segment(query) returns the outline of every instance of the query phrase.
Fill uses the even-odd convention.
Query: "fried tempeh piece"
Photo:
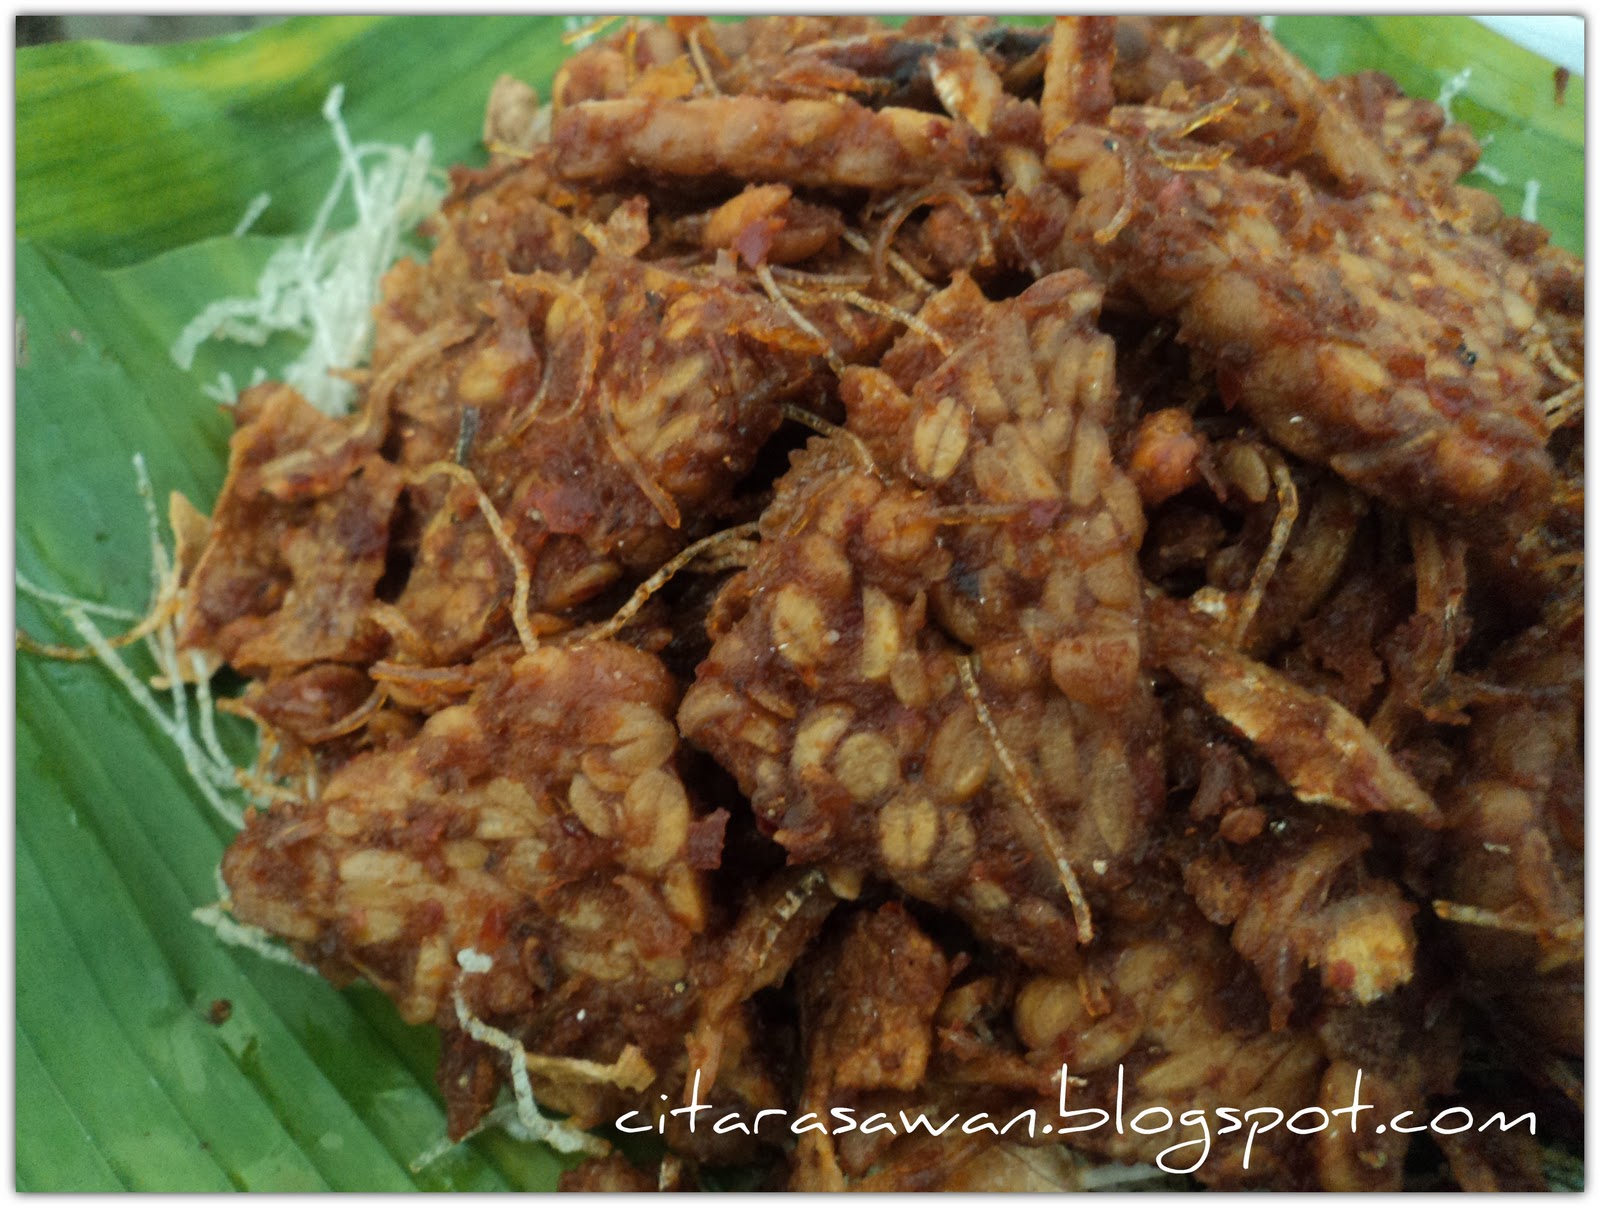
[[[721,821],[706,818],[687,793],[675,768],[677,738],[670,720],[677,689],[655,659],[623,645],[597,642],[574,652],[545,647],[514,662],[493,660],[467,702],[434,713],[412,740],[355,758],[337,772],[314,800],[282,803],[252,817],[222,865],[235,917],[282,937],[339,984],[361,975],[392,997],[404,1019],[433,1022],[461,1044],[459,995],[472,1015],[516,1036],[535,1054],[612,1064],[635,1046],[654,1076],[675,1067],[693,1006],[685,981],[709,911],[702,871],[720,860]],[[563,1075],[529,1063],[543,1099],[592,1117],[616,1105],[619,1088]],[[487,1104],[476,1090],[451,1120],[458,1136]],[[457,965],[464,949],[479,963]]]
[[[729,581],[709,620],[714,643],[680,709],[679,728],[734,773],[763,826],[796,860],[881,872],[919,897],[950,905],[983,933],[1045,962],[1075,941],[1056,875],[1012,824],[990,741],[962,690],[955,649],[927,620],[926,588],[942,568],[933,519],[914,493],[889,489],[858,468],[849,444],[816,441],[786,477],[764,520],[767,535],[752,567]],[[851,531],[892,543],[885,551],[866,546],[854,561],[840,548]],[[779,525],[779,513],[796,522],[792,540]]]
[[[1171,1114],[1145,1120],[1143,1130],[1168,1120],[1169,1128],[1146,1135],[1105,1126],[1075,1134],[1071,1141],[1088,1151],[1120,1161],[1151,1161],[1170,1146],[1199,1138],[1198,1129],[1177,1123],[1186,1110],[1267,1105],[1289,1114],[1317,1100],[1324,1057],[1321,1045],[1302,1029],[1271,1031],[1260,993],[1225,989],[1240,969],[1221,932],[1187,904],[1153,883],[1121,896],[1106,919],[1105,931],[1074,976],[1039,976],[1024,982],[1014,1002],[1014,1025],[1029,1061],[1054,1072],[1065,1064],[1069,1083],[1037,1101],[1044,1119],[1055,1119],[1056,1111],[1106,1111],[1108,1123],[1119,1097],[1126,1121],[1157,1104]],[[1245,1169],[1242,1134],[1213,1135],[1209,1157],[1193,1174],[1209,1187],[1303,1186],[1307,1139],[1281,1132],[1257,1136]],[[1198,1145],[1168,1154],[1169,1165],[1184,1168],[1200,1153]]]
[[[376,309],[372,370],[375,378],[405,354],[417,337],[444,321],[476,321],[495,284],[507,273],[547,272],[570,275],[581,272],[593,257],[593,249],[580,235],[572,216],[552,206],[554,175],[547,146],[540,145],[518,160],[499,160],[481,170],[453,169],[451,194],[422,228],[435,241],[427,260],[401,259],[382,279],[382,297]]]
[[[1306,690],[1278,671],[1252,660],[1217,639],[1205,617],[1178,601],[1158,601],[1154,630],[1161,636],[1152,660],[1202,696],[1216,714],[1245,737],[1283,777],[1301,800],[1356,813],[1391,812],[1405,815],[1427,826],[1437,827],[1443,822],[1436,804],[1357,717],[1331,699]]]
[[[1080,189],[1066,259],[1088,258],[1108,277],[1113,292],[1133,294],[1154,314],[1177,318],[1187,339],[1214,368],[1225,399],[1242,406],[1280,446],[1305,459],[1332,467],[1350,482],[1402,509],[1423,511],[1463,530],[1475,526],[1518,534],[1547,508],[1551,471],[1539,398],[1541,374],[1528,356],[1537,299],[1530,275],[1486,239],[1453,231],[1408,196],[1374,192],[1343,200],[1258,169],[1223,164],[1177,171],[1164,165],[1147,141],[1077,126],[1050,146],[1046,161]]]
[[[1363,860],[1373,841],[1353,820],[1285,819],[1293,812],[1267,804],[1276,821],[1274,828],[1241,847],[1215,841],[1184,864],[1184,883],[1200,908],[1211,921],[1233,927],[1229,937],[1234,948],[1254,965],[1272,1002],[1272,1026],[1283,1027],[1289,1020],[1296,985],[1307,968],[1315,968],[1329,1000],[1371,1004],[1413,978],[1417,942],[1411,920],[1417,909],[1393,882],[1368,873]]]
[[[1038,1103],[1042,1120],[1055,1118],[1055,1111],[1105,1111],[1106,1125],[1076,1133],[1071,1143],[1114,1160],[1152,1162],[1165,1150],[1168,1169],[1197,1164],[1192,1177],[1211,1188],[1320,1186],[1368,1190],[1400,1188],[1406,1137],[1334,1126],[1313,1136],[1285,1130],[1201,1130],[1186,1113],[1200,1109],[1217,1122],[1221,1105],[1279,1122],[1308,1107],[1349,1108],[1354,1070],[1363,1069],[1362,1101],[1377,1104],[1386,1119],[1423,1106],[1426,1097],[1453,1078],[1456,1035],[1448,1026],[1424,1029],[1420,995],[1375,1007],[1331,1009],[1283,1028],[1271,1026],[1267,1001],[1219,929],[1154,876],[1118,898],[1099,941],[1083,954],[1084,966],[1074,977],[1037,976],[1023,983],[1014,1002],[1015,1033],[1030,1064],[1053,1071],[1065,1064],[1068,1082]],[[1149,1113],[1140,1129],[1112,1127],[1118,1106],[1127,1122]]]
[[[933,1020],[951,976],[948,959],[898,904],[852,916],[843,935],[826,950],[812,954],[802,972],[800,995],[802,1029],[805,1035],[805,1084],[798,1107],[824,1121],[834,1121],[830,1108],[848,1105],[856,1111],[878,1091],[918,1091],[926,1078],[934,1044]],[[839,1145],[825,1132],[806,1132],[796,1144],[793,1190],[843,1190],[847,1174],[862,1175],[867,1166],[882,1163],[880,1153],[863,1161],[859,1139],[852,1136]]]
[[[967,953],[949,957],[898,902],[853,914],[843,930],[808,954],[797,979],[804,1053],[804,1084],[797,1107],[801,1119],[828,1123],[835,1135],[808,1128],[796,1139],[789,1189],[804,1192],[850,1190],[859,1192],[1078,1190],[1079,1161],[1063,1147],[1042,1147],[1020,1129],[1003,1137],[984,1129],[960,1130],[960,1120],[1006,1122],[1007,1093],[963,1077],[963,1066],[944,1057],[939,1022],[977,987],[949,988]],[[861,1127],[875,1120],[888,1120],[891,1129]]]
[[[606,183],[653,173],[676,177],[719,177],[817,187],[891,190],[944,177],[960,181],[982,180],[987,171],[981,142],[970,128],[945,118],[907,109],[870,110],[848,99],[775,101],[750,96],[661,100],[635,97],[580,103],[562,111],[553,122],[552,139],[561,171],[569,180]]]
[[[790,869],[767,880],[745,899],[736,922],[720,937],[702,967],[703,989],[694,1028],[686,1043],[691,1067],[702,1076],[702,1087],[708,1091],[718,1083],[729,1035],[739,1031],[753,994],[781,984],[836,905],[836,896],[827,888],[824,875],[818,869]]]
[[[227,478],[209,524],[200,556],[183,589],[184,622],[178,636],[182,648],[213,653],[247,674],[320,662],[364,662],[381,653],[385,637],[367,615],[384,569],[392,516],[402,483],[401,475],[376,453],[375,442],[361,422],[327,418],[289,387],[270,383],[248,389],[236,404]]]
[[[968,1004],[983,996],[988,977],[951,985],[971,953],[947,954],[900,904],[892,902],[853,914],[841,931],[808,953],[797,978],[804,1052],[804,1084],[796,1109],[834,1127],[834,1136],[807,1129],[798,1137],[791,1160],[790,1190],[858,1192],[1079,1190],[1080,1159],[1064,1148],[1045,1144],[1021,1128],[996,1136],[1016,1106],[1009,1087],[970,1076],[973,1062],[950,1058],[947,1038],[952,1017],[970,1017]],[[888,1120],[893,1130],[860,1127],[874,1120]],[[993,1127],[960,1128],[964,1120],[983,1125],[992,1119]]]
[[[913,895],[955,908],[981,933],[1047,966],[1062,961],[1066,904],[1084,941],[1093,930],[1078,878],[1092,871],[1103,892],[1123,883],[1159,799],[1154,702],[1139,672],[1141,602],[1134,554],[1141,523],[1134,487],[1112,466],[1102,422],[1110,401],[1110,344],[1090,327],[1099,295],[1084,277],[1067,273],[1006,304],[984,304],[970,282],[959,283],[923,307],[928,334],[908,334],[885,360],[885,370],[846,373],[846,404],[859,445],[840,438],[812,446],[786,477],[763,519],[763,543],[754,565],[728,585],[711,619],[714,646],[679,712],[683,732],[733,771],[765,825],[796,859],[839,862],[890,877]],[[880,480],[879,465],[927,488]]]
[[[1435,913],[1452,922],[1453,935],[1474,974],[1467,993],[1496,1004],[1558,1052],[1582,1053],[1583,905],[1582,616],[1574,609],[1553,609],[1544,622],[1507,643],[1490,663],[1490,681],[1500,688],[1468,707],[1474,718],[1464,762],[1444,797],[1449,830]]]
[[[575,55],[558,72],[554,92],[557,110],[584,101],[626,97],[753,96],[782,101],[801,99],[829,100],[841,94],[870,107],[929,108],[933,95],[927,68],[932,56],[959,45],[972,45],[1017,87],[1036,81],[1042,70],[1044,31],[998,26],[988,17],[915,17],[898,29],[885,28],[878,18],[862,16],[807,16],[783,14],[731,23],[712,23],[703,18],[672,18],[664,26],[627,27]]]
[[[1270,1002],[1272,1027],[1285,1027],[1294,1009],[1312,998],[1327,1004],[1378,1002],[1414,980],[1418,945],[1413,919],[1419,909],[1385,858],[1393,849],[1367,820],[1298,804],[1283,792],[1279,779],[1252,758],[1199,698],[1183,689],[1164,692],[1169,791],[1176,798],[1191,791],[1181,834],[1167,844],[1167,855],[1180,866],[1184,887],[1208,920],[1228,928],[1232,948],[1251,963]],[[1310,992],[1312,969],[1321,994]]]
[[[900,29],[886,29],[875,19],[845,17],[830,19],[779,17],[748,22],[742,28],[714,27],[720,49],[730,62],[716,72],[717,85],[727,93],[752,93],[778,98],[821,97],[842,93],[873,107],[930,108],[935,97],[929,70],[938,54],[959,46],[970,46],[1020,85],[1038,78],[1042,62],[1041,45],[1047,40],[1044,31],[997,26],[988,16],[913,17]]]
[[[448,456],[468,408],[477,417],[475,435],[463,454],[529,566],[531,607],[556,612],[573,608],[625,576],[648,573],[708,528],[783,417],[778,404],[812,381],[821,348],[745,281],[671,273],[633,258],[601,255],[575,283],[547,274],[507,278],[500,301],[509,316],[493,330],[431,364],[400,391],[395,405],[408,434],[405,457]],[[410,656],[434,664],[465,658],[504,628],[512,574],[469,489],[440,482],[413,487],[411,504],[428,517],[418,536],[415,560],[395,607],[430,646]]]

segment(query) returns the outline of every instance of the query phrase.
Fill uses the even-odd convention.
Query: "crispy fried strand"
[[[443,475],[472,488],[475,493],[479,507],[496,540],[512,567],[515,585],[513,598],[512,619],[525,649],[531,652],[537,648],[539,643],[531,621],[529,608],[530,590],[530,574],[526,561],[506,530],[498,511],[470,470],[454,462],[440,461],[420,468],[407,477],[412,484],[418,484],[435,475]]]
[[[687,546],[641,584],[630,599],[606,622],[594,629],[584,632],[578,639],[579,643],[610,639],[620,632],[648,601],[657,592],[680,571],[705,553],[727,543],[756,535],[759,530],[759,522],[749,522],[714,533]]]
[[[955,660],[962,687],[992,745],[1014,799],[1052,856],[1064,890],[1071,904],[1080,944],[1088,945],[1094,938],[1094,928],[1088,901],[1065,853],[1064,841],[1038,802],[988,710],[975,676],[972,656],[963,656]]]

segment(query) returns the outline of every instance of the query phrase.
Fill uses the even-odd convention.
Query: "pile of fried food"
[[[506,79],[490,99],[487,168],[455,169],[430,258],[389,271],[357,412],[331,419],[273,383],[240,398],[225,490],[210,517],[179,507],[184,644],[240,671],[278,800],[253,814],[223,863],[234,918],[273,933],[338,984],[362,977],[443,1036],[438,1076],[453,1137],[470,1134],[505,1092],[567,1116],[563,1138],[631,1116],[666,1146],[641,1170],[613,1151],[568,1173],[568,1187],[695,1186],[707,1169],[755,1166],[765,1187],[885,1189],[1077,1187],[1110,1164],[1147,1164],[1195,1129],[915,1133],[791,1128],[795,1120],[1060,1117],[1063,1109],[1204,1111],[1220,1128],[1194,1178],[1215,1188],[1539,1187],[1542,1144],[1581,1118],[1582,988],[1582,262],[1460,180],[1479,155],[1470,133],[1375,73],[1322,82],[1249,19],[1064,18],[1034,29],[947,18],[627,22],[567,61],[548,101]],[[1373,1104],[1357,1125],[1221,1131],[1219,1109],[1342,1107]],[[1374,1128],[1408,1110],[1424,1124],[1452,1106],[1479,1120],[1536,1109],[1539,1131]]]

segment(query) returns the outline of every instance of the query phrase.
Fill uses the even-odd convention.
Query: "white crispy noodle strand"
[[[1436,102],[1443,111],[1446,122],[1454,122],[1456,119],[1452,109],[1453,100],[1467,90],[1472,76],[1472,68],[1469,66],[1449,77],[1444,81]]]
[[[369,352],[373,331],[372,309],[378,299],[380,278],[396,257],[402,236],[437,208],[444,194],[440,173],[432,166],[432,140],[424,133],[408,148],[386,144],[353,142],[341,117],[343,85],[335,85],[322,108],[340,155],[340,167],[306,237],[282,245],[268,260],[253,295],[227,298],[211,303],[187,325],[169,351],[184,370],[192,368],[200,345],[217,338],[261,347],[273,334],[288,333],[309,343],[279,376],[327,414],[344,414],[349,408],[356,387],[329,372],[356,366]],[[348,192],[358,220],[348,229],[330,232],[333,215]],[[267,204],[258,196],[241,219],[236,234],[248,229]],[[233,397],[233,378],[224,373],[208,393]]]
[[[248,949],[268,960],[293,967],[313,975],[317,972],[313,967],[300,960],[286,947],[264,930],[250,925],[240,923],[230,917],[224,903],[219,902],[198,908],[191,912],[192,918],[213,930],[224,943]]]
[[[50,606],[81,638],[87,650],[110,671],[132,700],[178,749],[190,778],[213,811],[235,830],[243,826],[243,810],[237,798],[236,769],[224,754],[214,728],[214,704],[208,686],[197,688],[198,739],[190,713],[187,684],[177,650],[178,611],[171,606],[177,591],[177,567],[162,538],[150,482],[142,457],[135,455],[134,464],[139,493],[145,506],[151,553],[152,601],[146,616],[152,623],[142,635],[160,674],[151,681],[170,692],[170,706],[164,709],[145,681],[141,680],[92,617],[135,619],[128,612],[39,587],[19,571],[15,579],[20,592]],[[203,658],[193,663],[193,679],[203,684],[208,674]]]
[[[248,233],[254,224],[270,205],[271,201],[271,194],[263,191],[253,199],[231,233],[232,237],[238,238]]]
[[[1520,216],[1527,222],[1534,223],[1538,222],[1538,201],[1542,185],[1540,180],[1536,178],[1529,178],[1524,185],[1524,192]]]
[[[474,1039],[507,1055],[516,1105],[516,1120],[524,1139],[543,1142],[562,1153],[604,1154],[609,1148],[605,1142],[560,1121],[552,1120],[542,1115],[534,1098],[528,1071],[528,1054],[523,1045],[513,1037],[479,1019],[468,1006],[462,993],[461,984],[466,976],[487,972],[492,966],[492,960],[470,949],[458,953],[457,962],[461,969],[452,991],[455,1013],[460,1026]],[[506,1128],[509,1121],[495,1121]]]
[[[130,624],[141,621],[140,615],[134,611],[111,605],[84,600],[62,593],[47,590],[35,584],[19,571],[16,577],[18,585],[27,595],[44,603],[52,604],[58,608],[74,608],[89,616],[100,616]]]

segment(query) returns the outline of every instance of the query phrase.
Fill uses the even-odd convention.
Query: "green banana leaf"
[[[438,162],[477,161],[482,103],[495,76],[508,71],[545,89],[562,54],[560,17],[302,18],[242,36],[154,49],[80,42],[19,51],[16,66],[16,570],[43,587],[141,612],[148,602],[150,549],[130,456],[142,452],[160,499],[175,488],[207,508],[221,483],[230,422],[200,388],[223,370],[244,382],[256,364],[280,368],[299,350],[282,337],[260,349],[207,346],[191,373],[178,370],[166,351],[185,323],[212,299],[247,292],[281,238],[308,229],[338,164],[321,108],[331,86],[345,85],[344,117],[354,139],[405,143],[431,132]],[[411,1165],[443,1136],[444,1114],[431,1077],[438,1044],[429,1030],[404,1027],[382,996],[360,985],[341,992],[298,970],[223,944],[190,913],[218,896],[214,871],[231,830],[200,799],[176,750],[101,667],[21,655],[16,660],[16,1179],[19,1190],[54,1191],[549,1190],[565,1160],[540,1147],[485,1133],[417,1171]],[[1453,111],[1493,140],[1485,157],[1506,182],[1495,189],[1514,212],[1537,175],[1539,215],[1563,245],[1582,251],[1583,81],[1572,79],[1563,106],[1554,102],[1550,66],[1463,18],[1283,17],[1276,32],[1321,73],[1381,68],[1414,93],[1432,97],[1465,66],[1473,69]],[[49,608],[18,598],[17,623],[44,640],[78,642]],[[247,238],[229,236],[254,196],[268,190],[273,202]],[[221,718],[222,743],[243,755],[247,735]]]

